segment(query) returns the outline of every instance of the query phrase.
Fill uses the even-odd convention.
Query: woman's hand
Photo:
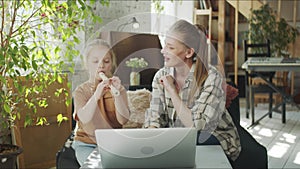
[[[162,76],[159,80],[160,84],[164,86],[164,87],[169,93],[173,92],[177,92],[175,79],[170,75],[165,75],[167,76]]]

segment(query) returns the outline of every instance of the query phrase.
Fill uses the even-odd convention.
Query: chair
[[[254,105],[254,94],[259,93],[265,93],[269,94],[268,100],[269,106],[269,110],[267,114],[271,119],[272,115],[273,93],[275,92],[270,86],[263,82],[261,83],[262,82],[257,83],[257,81],[262,80],[258,75],[257,72],[251,72],[245,71],[245,87],[246,109],[246,118],[249,118],[249,110],[251,110],[251,126],[258,123],[259,120],[255,121]],[[271,57],[270,45],[270,41],[268,40],[267,39],[265,43],[248,43],[248,40],[244,40],[244,54],[245,60],[246,62],[249,58],[260,57]],[[272,82],[273,78],[274,78],[275,72],[260,72],[261,75],[265,78]],[[265,117],[264,115],[261,119]]]
[[[266,147],[262,145],[258,142],[256,140],[249,132],[240,125],[240,108],[239,95],[234,99],[233,99],[231,104],[230,105],[227,109],[229,113],[233,119],[233,121],[235,124],[239,134],[242,150],[237,160],[233,161],[230,160],[231,166],[235,169],[258,168],[263,169],[263,168],[267,169],[268,167],[268,156]],[[233,87],[237,88],[237,87],[234,83],[230,82],[228,82],[228,84],[233,86]]]
[[[70,119],[72,119],[72,131],[68,138],[67,138],[65,143],[61,148],[56,154],[56,169],[78,169],[80,168],[80,164],[78,163],[75,155],[75,151],[72,147],[71,145],[74,139],[74,131],[76,124],[76,122],[71,115]],[[74,112],[74,102],[72,98],[72,112]]]
[[[241,146],[241,151],[238,158],[234,161],[232,161],[229,157],[228,159],[233,169],[267,169],[268,167],[268,160],[267,149],[256,140],[245,128],[240,125],[240,106],[239,95],[237,95],[231,102],[228,108],[227,109],[237,129],[240,140]],[[238,88],[237,87],[234,83],[229,81],[228,84],[234,87],[234,88]],[[203,145],[203,143],[201,143],[197,142],[197,145]]]

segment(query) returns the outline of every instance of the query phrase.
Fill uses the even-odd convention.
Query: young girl
[[[120,128],[128,121],[129,115],[128,101],[126,91],[119,78],[112,75],[116,67],[116,58],[108,43],[101,39],[95,39],[86,46],[84,56],[85,62],[89,75],[89,80],[85,82],[76,88],[73,94],[74,100],[74,117],[77,123],[74,140],[72,146],[75,151],[77,160],[81,166],[96,146],[95,133],[94,135],[95,129],[116,128]],[[111,92],[113,87],[114,89],[120,93],[117,94]],[[102,72],[107,78],[99,75]]]
[[[214,144],[220,144],[228,157],[233,161],[237,159],[241,150],[239,135],[230,115],[225,107],[224,76],[221,75],[223,71],[214,66],[209,64],[209,60],[207,39],[204,33],[200,31],[192,24],[184,20],[180,20],[171,26],[167,34],[164,47],[161,51],[164,57],[165,67],[159,70],[154,77],[152,85],[152,98],[149,109],[146,113],[145,127],[194,127],[200,131],[200,136],[197,143],[201,143],[208,141]],[[211,55],[217,56],[213,50]]]

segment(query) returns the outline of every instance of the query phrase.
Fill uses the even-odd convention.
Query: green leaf
[[[57,79],[58,83],[62,83],[63,81],[62,77],[59,75],[58,74]]]
[[[30,125],[32,125],[32,118],[26,113],[25,119],[24,122],[24,127],[26,127]]]
[[[57,121],[59,124],[60,125],[63,121],[67,121],[68,119],[68,118],[63,116],[62,114],[58,114],[57,117]]]
[[[32,60],[32,65],[33,69],[37,71],[38,67],[38,66],[35,60]]]
[[[4,108],[5,112],[10,113],[11,111],[11,110],[10,106],[6,103],[4,103]]]
[[[16,1],[12,0],[6,1],[2,4],[4,15],[0,14],[0,18],[6,18],[4,25],[10,27],[13,18],[12,14],[17,13],[12,29],[14,32],[11,36],[7,34],[10,29],[4,29],[1,33],[2,37],[7,41],[8,46],[4,48],[0,48],[0,61],[1,69],[5,64],[4,72],[1,72],[2,75],[6,74],[13,79],[20,75],[24,72],[28,73],[23,80],[28,81],[37,80],[33,82],[34,87],[29,87],[21,83],[14,85],[14,90],[8,87],[6,92],[0,90],[1,106],[2,110],[9,113],[13,111],[12,120],[25,117],[24,126],[30,125],[35,122],[39,125],[47,124],[47,118],[40,117],[35,120],[40,110],[39,106],[43,107],[47,107],[47,103],[41,98],[38,97],[30,98],[37,95],[41,97],[46,89],[47,85],[51,85],[54,80],[61,84],[64,80],[60,75],[56,75],[63,70],[64,61],[72,61],[80,54],[80,50],[75,49],[75,45],[80,43],[80,36],[76,33],[79,31],[85,31],[86,27],[86,20],[90,20],[91,25],[98,24],[95,22],[101,22],[101,17],[95,15],[91,4],[94,4],[100,0],[67,0],[66,1],[54,0],[32,0]],[[68,89],[61,90],[66,100],[61,101],[64,104],[70,104]],[[1,90],[6,82],[6,78],[0,75],[1,83]],[[28,113],[18,110],[19,105],[23,105],[26,111],[28,108]],[[109,4],[109,0],[101,0],[101,4]],[[74,73],[74,63],[69,69]],[[14,4],[21,5],[14,9]],[[9,96],[1,94],[3,93],[9,93]],[[71,88],[70,82],[67,88]],[[73,22],[73,26],[68,25]],[[52,76],[47,77],[48,73]]]

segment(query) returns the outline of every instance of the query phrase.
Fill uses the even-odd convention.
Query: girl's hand
[[[98,72],[95,72],[94,80],[93,91],[96,91],[98,84],[99,84],[104,80],[100,77]]]
[[[162,76],[159,80],[160,84],[164,86],[164,87],[169,93],[173,92],[177,92],[176,86],[176,82],[174,78],[170,75],[165,75],[167,76]]]
[[[109,84],[110,84],[109,80],[102,80],[97,86],[94,94],[97,100],[99,100],[102,96],[103,98],[104,93],[106,93],[109,89]]]
[[[116,88],[116,89],[120,91],[122,88],[121,80],[116,76],[112,76],[114,77],[110,78],[110,84]]]

